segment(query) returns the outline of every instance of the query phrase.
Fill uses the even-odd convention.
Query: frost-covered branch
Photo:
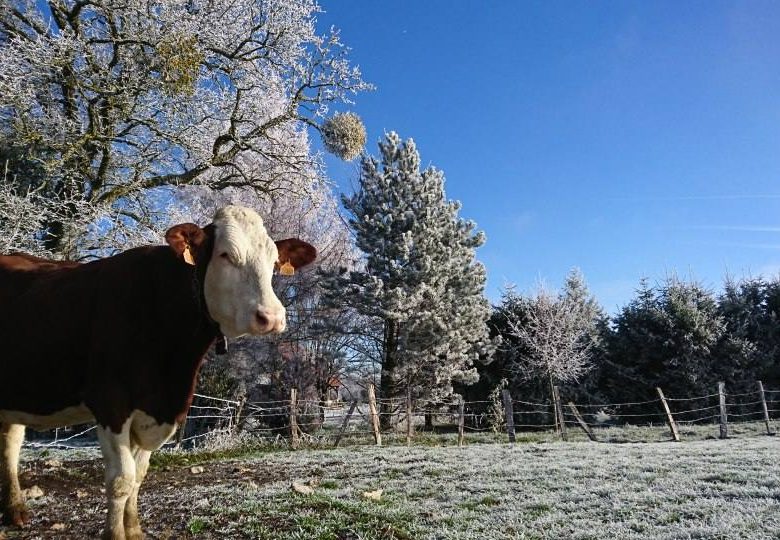
[[[592,315],[582,309],[581,305],[565,295],[556,295],[540,285],[534,295],[528,299],[522,312],[522,321],[515,312],[509,311],[507,323],[510,335],[518,340],[522,347],[514,347],[515,354],[510,368],[521,378],[530,378],[542,375],[552,383],[564,383],[576,381],[592,367],[589,354],[592,345],[588,338],[594,323]],[[510,290],[507,295],[516,294]]]
[[[31,184],[41,197],[58,201],[67,210],[65,218],[73,218],[79,207],[70,207],[62,201],[82,201],[120,209],[137,194],[163,187],[199,183],[212,188],[247,187],[259,192],[302,191],[320,165],[308,146],[307,128],[321,129],[331,106],[350,103],[353,94],[369,88],[347,58],[348,51],[334,29],[321,36],[314,28],[319,7],[313,0],[239,0],[228,3],[211,0],[130,0],[118,3],[101,0],[42,2],[31,0],[0,0],[0,143],[25,157],[10,163],[15,172],[29,162],[40,169],[40,176],[23,179],[22,192]],[[50,237],[60,237],[59,224],[42,223]],[[355,144],[340,153],[346,157],[356,154]]]

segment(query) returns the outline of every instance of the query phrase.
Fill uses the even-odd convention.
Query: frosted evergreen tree
[[[484,266],[475,259],[475,250],[485,242],[484,233],[475,231],[475,223],[459,218],[460,202],[446,200],[443,172],[432,167],[421,170],[419,154],[412,139],[403,142],[396,133],[390,132],[379,145],[381,161],[369,156],[362,157],[358,192],[343,201],[350,214],[349,224],[355,233],[357,246],[366,256],[361,270],[326,275],[323,285],[335,303],[351,306],[359,312],[380,321],[383,332],[380,389],[381,397],[387,398],[411,393],[414,400],[437,403],[453,393],[452,382],[474,383],[478,377],[473,363],[481,355],[488,358],[494,347],[486,329],[491,307],[483,295],[486,277]]]
[[[655,388],[660,386],[667,395],[678,397],[702,396],[711,393],[717,382],[716,359],[718,344],[723,341],[727,328],[714,294],[700,284],[693,281],[684,281],[675,276],[670,276],[653,288],[643,279],[635,298],[616,315],[613,321],[614,330],[609,343],[609,359],[611,375],[606,382],[607,390],[615,401],[642,401],[656,399]],[[688,402],[691,408],[708,406],[706,400]],[[657,410],[647,407],[648,414],[655,414]]]
[[[584,338],[592,354],[596,354],[596,349],[600,349],[609,323],[608,318],[601,306],[589,290],[583,274],[579,268],[572,268],[567,275],[565,281],[561,295],[563,300],[574,310],[579,311],[585,326]]]

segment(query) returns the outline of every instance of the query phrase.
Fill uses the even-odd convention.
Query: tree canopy
[[[151,189],[200,182],[214,189],[249,187],[259,192],[306,191],[319,173],[318,159],[310,152],[306,126],[320,130],[331,105],[348,102],[352,94],[368,88],[356,67],[351,66],[336,30],[320,36],[315,29],[317,6],[313,0],[240,0],[228,3],[211,0],[131,0],[127,2],[0,0],[0,145],[5,151],[4,195],[25,198],[39,208],[43,247],[53,252],[67,251],[62,239],[80,233],[99,216],[112,211],[123,219],[141,223],[148,205],[145,197]],[[328,141],[346,157],[352,157],[363,148],[353,117],[340,116],[328,124]],[[331,140],[341,122],[349,124],[349,139],[339,146]],[[13,216],[0,216],[0,221],[16,221]]]

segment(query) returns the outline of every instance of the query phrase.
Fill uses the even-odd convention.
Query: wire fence
[[[373,389],[366,400],[349,402],[297,399],[294,391],[288,400],[251,402],[196,394],[185,421],[166,444],[166,448],[191,449],[223,446],[240,441],[250,441],[254,444],[281,444],[295,447],[309,445],[429,443],[431,437],[457,438],[457,443],[515,441],[518,435],[528,440],[596,440],[604,442],[645,442],[693,438],[774,435],[775,418],[780,412],[780,390],[765,389],[759,381],[755,391],[728,393],[721,384],[718,392],[700,396],[667,397],[658,389],[659,398],[643,401],[608,403],[565,403],[557,399],[535,402],[514,398],[505,390],[501,400],[463,401],[420,405],[405,399],[372,399]],[[83,425],[54,430],[29,437],[26,446],[32,448],[97,448],[96,426]]]

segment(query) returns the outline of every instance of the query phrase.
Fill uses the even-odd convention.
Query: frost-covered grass
[[[221,459],[231,459],[292,449],[288,439],[281,437],[275,439],[255,438],[245,433],[238,437],[230,436],[194,449],[183,450],[167,449],[153,453],[152,467],[191,465]],[[631,425],[597,428],[593,429],[600,443],[642,443],[671,441],[671,434],[666,424],[635,426]],[[412,446],[440,447],[457,445],[458,435],[451,429],[437,432],[415,431],[412,441]],[[680,424],[678,428],[683,441],[710,440],[718,438],[719,428],[717,424],[706,424],[690,425]],[[306,435],[298,445],[297,450],[332,449],[336,431],[321,430],[313,435]],[[548,443],[561,442],[560,434],[549,431],[516,431],[516,443]],[[465,433],[465,442],[472,445],[506,443],[509,439],[505,432],[494,433],[490,431],[470,432]],[[729,425],[729,434],[733,437],[758,437],[766,434],[766,428],[764,422],[748,422]],[[373,436],[364,433],[358,436],[345,437],[340,444],[344,447],[375,445]],[[383,446],[406,446],[406,436],[403,431],[382,433]],[[569,425],[568,432],[568,442],[588,441],[587,436],[579,429]]]
[[[485,444],[464,447],[356,448],[273,453],[237,462],[239,467],[257,471],[274,471],[274,480],[260,485],[251,480],[239,485],[229,482],[196,487],[191,496],[207,503],[193,504],[188,520],[189,531],[197,537],[209,538],[241,536],[274,539],[365,539],[378,538],[465,539],[623,538],[660,539],[699,538],[744,539],[776,538],[780,529],[780,472],[777,467],[780,440],[768,437],[674,443],[616,444],[573,443]],[[289,489],[292,479],[315,484],[314,495],[301,495]],[[383,489],[381,502],[363,499],[362,492]]]
[[[671,433],[667,424],[656,424],[654,425],[627,425],[611,427],[595,428],[594,432],[600,442],[614,442],[618,443],[633,442],[662,442],[671,440]],[[678,422],[678,431],[682,441],[688,441],[703,440],[719,438],[719,423],[706,423],[695,424]],[[761,436],[766,436],[766,425],[762,422],[741,422],[739,423],[729,423],[728,428],[729,436],[735,438]],[[571,440],[587,440],[583,431],[570,425],[568,431]],[[773,432],[777,429],[773,422],[771,426]]]
[[[552,432],[518,433],[518,444],[507,445],[505,434],[467,433],[465,448],[455,446],[456,434],[417,433],[412,447],[406,448],[403,434],[386,434],[385,447],[377,448],[360,439],[338,449],[318,448],[314,438],[293,452],[283,440],[270,446],[242,437],[237,446],[219,445],[197,452],[162,452],[141,491],[141,513],[150,538],[170,537],[349,540],[356,539],[676,539],[686,538],[739,539],[780,538],[780,438],[762,435],[763,423],[731,425],[732,439],[718,440],[718,425],[680,427],[683,442],[671,443],[666,425],[598,429],[599,443],[586,442],[582,432],[570,429],[571,442],[560,442]],[[47,495],[30,503],[36,516],[29,537],[63,538],[95,536],[103,523],[102,467],[94,451],[24,450],[23,484],[40,484]],[[290,489],[293,481],[312,486],[313,493],[305,496]],[[67,523],[63,536],[51,536],[50,523]],[[384,490],[379,501],[363,498],[364,491]],[[205,470],[195,475],[189,467],[200,462]],[[64,462],[62,470],[46,462],[52,458]],[[0,532],[17,539],[13,530],[0,528]],[[74,489],[87,494],[73,500]]]
[[[671,434],[667,423],[656,424],[592,427],[600,442],[662,442],[671,440]],[[206,438],[207,444],[199,446],[196,450],[214,453],[224,450],[235,453],[237,447],[262,451],[290,449],[289,439],[282,434],[272,437],[253,437],[251,433],[243,432],[240,437],[232,436]],[[435,446],[448,446],[457,444],[457,427],[453,425],[437,425],[435,431],[426,431],[420,428],[416,429],[412,438],[412,445]],[[686,424],[680,421],[678,428],[681,438],[687,441],[719,438],[719,425],[715,423]],[[309,449],[323,449],[332,448],[339,429],[330,426],[302,436],[299,447]],[[498,443],[509,442],[505,431],[494,432],[486,429],[472,430],[466,428],[465,441],[471,444]],[[748,437],[766,435],[766,425],[762,422],[729,423],[729,435],[733,437]],[[357,432],[347,432],[341,441],[341,446],[374,445],[374,440],[368,424],[359,424]],[[551,430],[516,430],[517,442],[555,442],[561,440],[560,435]],[[381,434],[384,446],[406,445],[406,432],[401,425],[397,431],[386,431]],[[579,427],[573,424],[568,424],[567,432],[569,441],[588,441],[587,437]],[[778,430],[773,421],[771,426],[773,431]]]

